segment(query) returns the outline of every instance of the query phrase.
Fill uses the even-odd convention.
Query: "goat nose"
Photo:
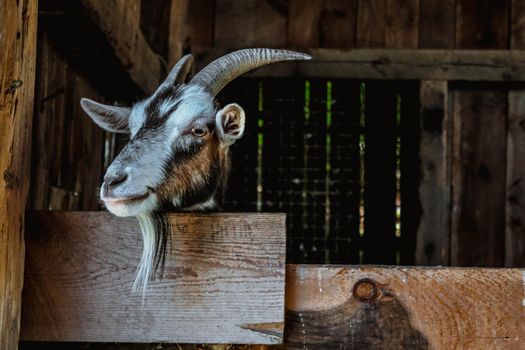
[[[123,182],[127,179],[128,175],[125,173],[114,173],[116,174],[106,175],[104,178],[104,180],[108,187],[117,185]]]

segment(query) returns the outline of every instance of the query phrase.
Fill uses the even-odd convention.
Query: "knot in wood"
[[[354,298],[361,302],[370,303],[374,302],[378,298],[379,294],[379,288],[377,284],[374,280],[368,278],[364,278],[357,281],[354,286],[352,291]]]

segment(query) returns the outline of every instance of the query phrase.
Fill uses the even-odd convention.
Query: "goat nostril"
[[[127,178],[128,177],[126,173],[118,173],[110,176],[106,176],[104,179],[108,187],[117,185],[125,181]]]

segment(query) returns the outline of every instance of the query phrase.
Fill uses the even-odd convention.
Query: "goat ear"
[[[218,132],[219,137],[223,143],[229,146],[242,137],[244,132],[245,124],[245,114],[243,109],[237,104],[229,104],[216,113],[216,128]]]
[[[96,102],[86,98],[82,98],[80,102],[82,108],[95,123],[106,131],[117,133],[129,133],[128,119],[131,112],[131,108],[106,105]]]

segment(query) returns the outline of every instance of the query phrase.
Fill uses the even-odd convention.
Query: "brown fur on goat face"
[[[110,132],[128,133],[131,139],[108,168],[101,187],[100,196],[109,211],[118,216],[137,216],[143,237],[144,248],[134,287],[142,285],[144,291],[151,274],[163,259],[168,231],[164,216],[158,212],[167,208],[185,210],[213,210],[221,207],[230,169],[229,147],[243,135],[245,122],[244,110],[238,104],[229,104],[219,111],[215,106],[215,97],[227,83],[246,72],[264,65],[281,61],[311,59],[308,55],[291,51],[268,49],[247,49],[234,52],[217,59],[202,70],[187,84],[187,76],[191,69],[193,60],[191,55],[184,56],[175,66],[153,95],[131,107],[122,107],[105,105],[83,98],[80,105],[97,125]]]

